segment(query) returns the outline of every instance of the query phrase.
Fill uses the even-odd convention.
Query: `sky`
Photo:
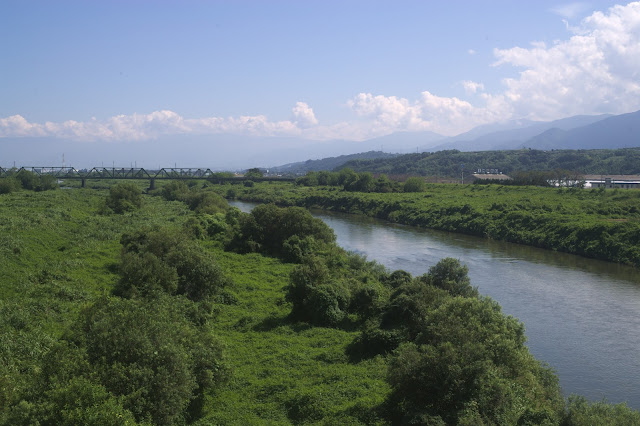
[[[640,2],[624,3],[600,0],[582,2],[501,0],[483,1],[268,0],[172,1],[68,1],[0,0],[0,156],[3,139],[31,141],[38,138],[96,143],[149,141],[168,136],[222,135],[298,138],[301,142],[337,140],[359,141],[399,132],[431,131],[451,137],[479,125],[516,119],[551,120],[580,114],[623,113],[640,110]]]

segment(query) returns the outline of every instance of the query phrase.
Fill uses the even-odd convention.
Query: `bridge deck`
[[[0,167],[0,177],[6,177],[12,175],[16,175],[24,171],[28,171],[40,176],[45,175],[53,176],[59,179],[168,179],[205,179],[223,181],[245,180],[249,178],[242,176],[230,177],[222,176],[218,173],[212,171],[208,168],[162,168],[158,170],[147,170],[143,168],[106,168],[104,167],[78,170],[73,167],[24,167],[8,169]],[[292,181],[294,178],[272,177],[263,177],[259,178],[251,178],[251,180],[262,181],[272,181],[276,180],[285,181]]]

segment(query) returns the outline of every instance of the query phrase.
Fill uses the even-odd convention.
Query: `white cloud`
[[[517,78],[504,79],[506,90],[502,95],[511,104],[514,114],[535,119],[552,119],[568,115],[605,112],[618,113],[631,111],[640,107],[640,86],[638,82],[640,66],[640,1],[623,6],[613,6],[607,13],[597,12],[584,19],[578,27],[572,29],[573,34],[567,41],[558,41],[550,48],[538,42],[529,48],[494,49],[497,60],[494,66],[507,65],[524,68]]]
[[[103,121],[92,119],[86,122],[80,122],[71,120],[60,123],[48,122],[41,124],[28,122],[24,117],[18,115],[0,119],[0,137],[41,137],[45,136],[84,141],[106,140],[131,141],[153,139],[162,135],[183,134],[212,134],[227,133],[244,134],[253,136],[300,135],[302,126],[308,127],[317,122],[311,109],[303,103],[298,103],[294,109],[294,115],[297,115],[297,121],[269,121],[266,116],[214,117],[194,119],[187,119],[172,111],[167,110],[157,111],[147,114],[118,115]]]
[[[308,104],[304,102],[297,102],[295,107],[292,109],[293,117],[292,121],[302,128],[307,128],[318,124],[318,120],[316,118],[312,108],[308,106]]]
[[[507,72],[517,71],[513,76],[503,79],[504,89],[490,94],[482,84],[469,79],[460,82],[468,95],[474,95],[474,103],[454,97],[442,97],[425,90],[413,99],[362,92],[345,102],[354,115],[339,123],[320,125],[312,108],[306,102],[298,102],[292,108],[290,120],[272,121],[263,115],[232,117],[185,118],[172,111],[157,111],[147,114],[121,115],[102,120],[32,123],[18,115],[0,119],[0,137],[47,136],[80,140],[144,140],[168,134],[213,134],[230,133],[257,136],[295,136],[315,140],[338,139],[360,140],[400,131],[432,131],[448,135],[460,133],[480,124],[516,118],[550,120],[578,114],[623,113],[640,109],[640,1],[621,6],[615,6],[604,12],[595,12],[567,30],[569,38],[551,43],[533,42],[528,46],[494,50],[495,68]],[[553,9],[564,16],[575,16],[580,4],[576,3]]]
[[[465,80],[461,82],[461,83],[467,94],[475,94],[478,90],[483,91],[485,86],[481,83],[474,82],[469,80]]]
[[[466,52],[470,55],[475,55],[477,53],[474,49],[470,49]]]

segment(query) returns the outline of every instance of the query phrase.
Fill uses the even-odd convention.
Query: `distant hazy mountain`
[[[588,125],[568,130],[554,127],[526,141],[522,146],[538,149],[591,149],[635,147],[640,146],[640,111],[632,113],[612,116]]]
[[[448,137],[429,131],[424,131],[422,132],[398,132],[388,135],[367,140],[366,142],[374,146],[381,151],[390,152],[414,152],[418,149],[422,149],[426,146],[433,147]]]
[[[367,159],[390,158],[398,156],[400,154],[392,154],[379,151],[370,151],[368,152],[326,158],[319,160],[309,160],[302,162],[291,163],[269,169],[270,172],[300,174],[304,174],[310,171],[333,170],[349,161]]]
[[[464,134],[449,138],[436,146],[432,147],[431,151],[436,151],[448,149],[457,149],[461,151],[475,151],[517,149],[523,146],[529,147],[527,141],[551,129],[569,130],[592,124],[612,116],[609,115],[598,115],[596,116],[575,116],[549,122],[537,122],[525,120],[518,120],[496,125],[480,126]],[[501,130],[484,133],[485,131],[502,127]]]

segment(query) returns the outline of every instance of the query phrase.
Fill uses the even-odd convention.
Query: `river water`
[[[612,403],[626,402],[635,409],[640,409],[640,273],[634,268],[526,246],[488,240],[476,237],[399,225],[361,216],[316,210],[311,212],[335,230],[338,244],[348,250],[363,254],[393,270],[402,269],[415,275],[421,275],[444,257],[455,257],[468,266],[472,285],[477,286],[481,294],[490,296],[501,304],[504,313],[514,316],[525,324],[529,350],[538,358],[546,362],[557,372],[565,396],[576,393],[595,401],[605,398]],[[250,211],[254,203],[231,202],[243,211]]]

